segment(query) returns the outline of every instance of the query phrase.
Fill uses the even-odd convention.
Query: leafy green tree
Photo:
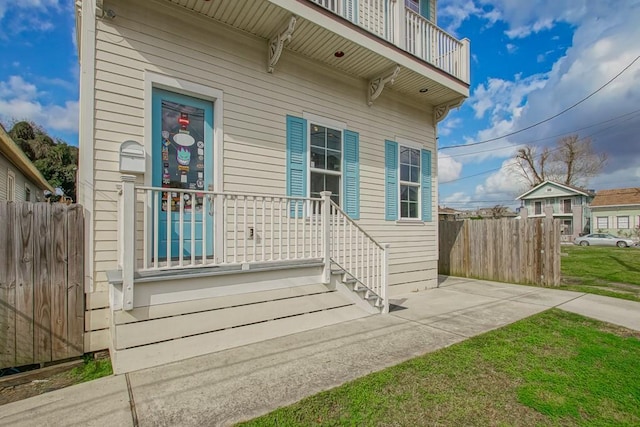
[[[48,135],[44,129],[33,123],[25,121],[19,121],[14,123],[8,133],[53,187],[62,189],[66,196],[76,200],[75,188],[76,174],[78,162],[78,148],[70,145],[59,139],[55,140]]]

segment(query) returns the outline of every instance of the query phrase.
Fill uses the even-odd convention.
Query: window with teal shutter
[[[349,217],[356,220],[359,219],[359,133],[346,130],[344,133],[344,185],[343,193],[344,197],[344,211]]]
[[[294,197],[306,197],[319,198],[322,191],[332,191],[331,199],[337,204],[353,219],[359,219],[359,133],[342,129],[335,129],[310,121],[308,126],[305,119],[287,115],[287,195]],[[301,212],[297,214],[292,209],[292,216],[300,216]],[[307,141],[309,141],[309,148],[307,151]],[[311,179],[307,185],[308,175]]]
[[[421,177],[421,185],[422,221],[432,221],[432,188],[431,165],[431,151],[423,149],[421,153],[422,172]]]
[[[395,142],[386,140],[385,143],[385,220],[398,220],[398,144]]]
[[[286,175],[287,196],[296,197],[306,197],[307,185],[307,130],[306,120],[297,117],[287,116],[287,128],[286,151],[287,170]],[[302,216],[301,212],[295,212],[293,205],[291,215],[297,217]],[[301,210],[302,206],[298,209]]]

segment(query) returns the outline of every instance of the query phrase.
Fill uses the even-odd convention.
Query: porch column
[[[124,310],[133,310],[134,275],[136,259],[136,236],[135,232],[136,212],[135,176],[131,175],[122,175],[122,212],[121,235],[122,271],[122,290],[123,298],[122,305]]]
[[[323,257],[324,267],[322,280],[324,284],[329,284],[331,275],[331,201],[330,197],[332,193],[329,191],[324,191],[320,193],[322,200],[322,239]]]

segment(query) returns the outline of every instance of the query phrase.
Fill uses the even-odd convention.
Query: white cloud
[[[511,54],[515,53],[518,49],[518,46],[515,45],[511,43],[508,43],[506,44],[507,52]]]
[[[0,116],[5,122],[13,119],[33,121],[47,129],[57,131],[67,131],[78,132],[78,101],[67,101],[62,105],[52,104],[42,100],[45,94],[39,91],[35,85],[26,81],[21,76],[10,76],[7,81],[0,81]]]
[[[443,183],[457,179],[459,177],[462,170],[462,163],[452,158],[446,154],[438,153],[438,178],[439,182]]]
[[[500,169],[487,177],[483,183],[476,186],[475,193],[478,199],[482,198],[492,200],[509,200],[514,199],[527,188],[527,182],[517,171],[516,162],[512,159],[507,159],[502,162]]]
[[[48,31],[54,28],[55,24],[51,18],[51,12],[58,12],[69,9],[69,3],[73,4],[73,1],[53,0],[0,0],[0,37],[6,38],[10,35],[28,31]]]

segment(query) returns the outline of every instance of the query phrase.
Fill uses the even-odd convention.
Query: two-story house
[[[584,232],[590,232],[590,214],[589,205],[595,195],[593,191],[550,181],[546,181],[534,187],[516,198],[521,201],[521,210],[526,209],[528,217],[551,217],[559,219],[561,223],[562,240],[570,242]]]
[[[87,210],[88,226],[86,351],[109,347],[116,374],[295,332],[387,312],[390,296],[437,286],[437,172],[436,125],[454,107],[458,107],[469,94],[469,41],[454,38],[436,25],[436,0],[78,0],[76,6],[80,75],[80,139],[79,200]]]

